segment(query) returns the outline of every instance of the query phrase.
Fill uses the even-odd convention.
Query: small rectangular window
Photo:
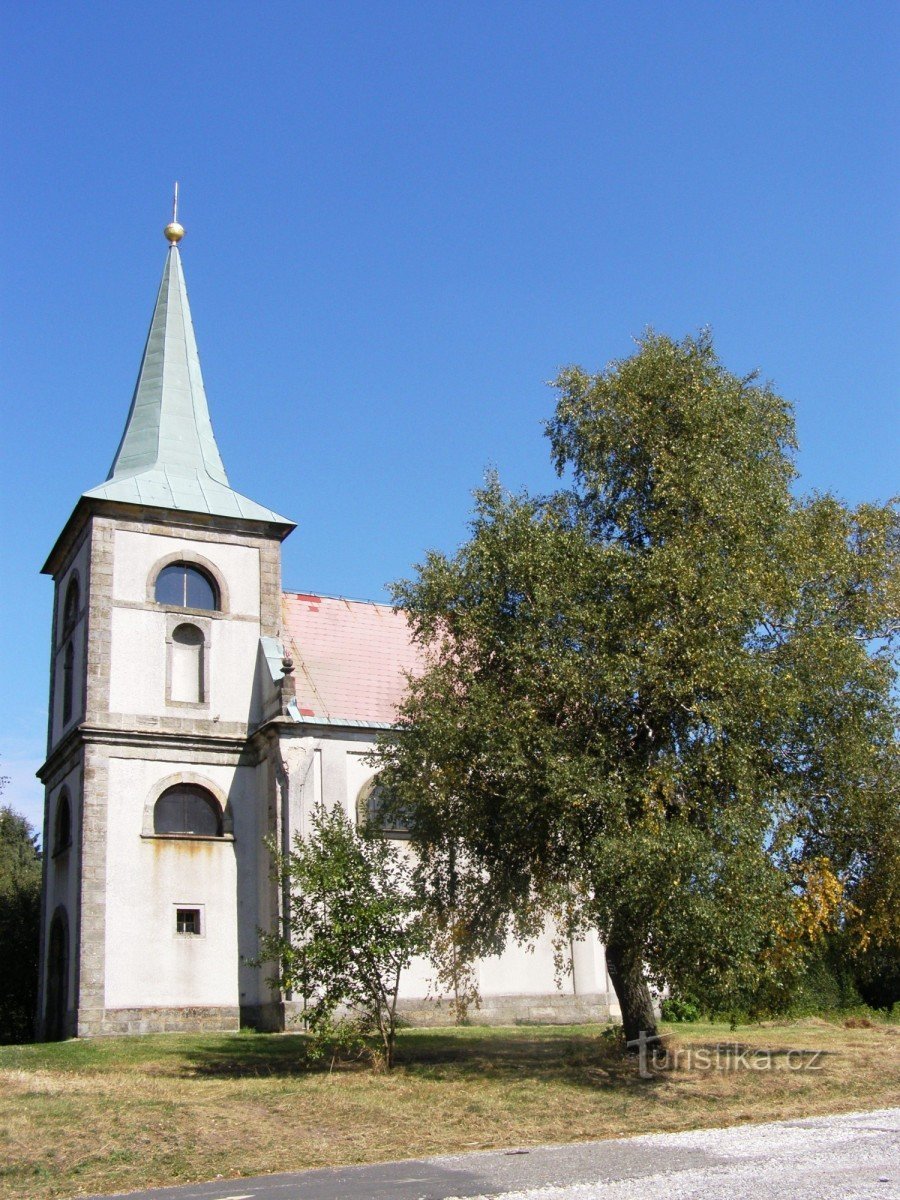
[[[200,910],[196,908],[176,908],[176,933],[192,936],[201,936],[201,917]]]

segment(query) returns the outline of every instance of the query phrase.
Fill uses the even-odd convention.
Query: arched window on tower
[[[167,789],[160,795],[155,804],[153,818],[154,833],[159,835],[223,837],[222,811],[216,798],[205,788],[192,784],[178,784]]]
[[[220,606],[218,588],[210,575],[193,564],[182,562],[168,565],[161,570],[156,578],[154,594],[156,602],[170,608],[178,607],[217,612]]]
[[[75,666],[75,654],[73,634],[78,618],[80,602],[80,592],[77,576],[73,574],[68,583],[63,604],[60,638],[64,646],[62,652],[62,721],[63,727],[70,722],[74,712]]]
[[[73,575],[70,580],[66,592],[63,610],[62,633],[62,638],[65,639],[70,636],[77,622],[80,603],[80,592],[77,577]]]
[[[193,624],[184,623],[176,626],[171,635],[170,699],[175,702],[192,703],[201,703],[205,700],[204,691],[205,673],[204,669],[205,641],[202,631]]]
[[[72,830],[71,807],[68,793],[64,788],[59,795],[57,802],[54,831],[53,855],[58,855],[70,847],[72,843]]]
[[[73,644],[71,640],[66,644],[63,654],[63,680],[62,703],[62,721],[65,726],[71,719],[73,713],[74,693],[74,665],[75,657]]]

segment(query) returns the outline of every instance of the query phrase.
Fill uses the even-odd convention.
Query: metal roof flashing
[[[94,515],[139,522],[157,522],[161,525],[180,526],[188,529],[215,526],[226,530],[246,532],[283,541],[296,528],[297,524],[255,505],[261,513],[270,515],[256,517],[242,516],[168,508],[150,503],[131,503],[98,495],[101,489],[93,489],[81,496],[49,554],[40,573],[52,576],[64,566],[71,547],[89,518]]]
[[[84,493],[82,497],[181,512],[265,522],[294,527],[294,523],[272,510],[253,501],[201,472],[177,471],[165,466],[129,475],[114,477]]]

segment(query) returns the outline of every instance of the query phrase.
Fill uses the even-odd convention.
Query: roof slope
[[[126,426],[107,481],[83,494],[95,498],[291,525],[286,519],[231,489],[211,424],[179,251],[174,243],[169,250]]]
[[[390,725],[395,721],[397,707],[405,691],[407,673],[415,674],[424,666],[424,652],[413,642],[405,613],[388,605],[285,591],[283,595],[283,639],[286,651],[294,659],[297,703],[301,717],[369,726]]]

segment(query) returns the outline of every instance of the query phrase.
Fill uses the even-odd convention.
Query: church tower
[[[83,493],[42,570],[54,578],[48,756],[39,774],[46,790],[39,1037],[238,1027],[241,1012],[256,1016],[269,998],[259,972],[243,961],[255,953],[258,926],[269,924],[277,907],[262,841],[275,824],[265,747],[250,736],[263,715],[265,648],[275,646],[281,624],[280,544],[294,524],[231,489],[212,430],[180,258],[177,214],[165,231],[169,248],[126,427],[106,482]]]

